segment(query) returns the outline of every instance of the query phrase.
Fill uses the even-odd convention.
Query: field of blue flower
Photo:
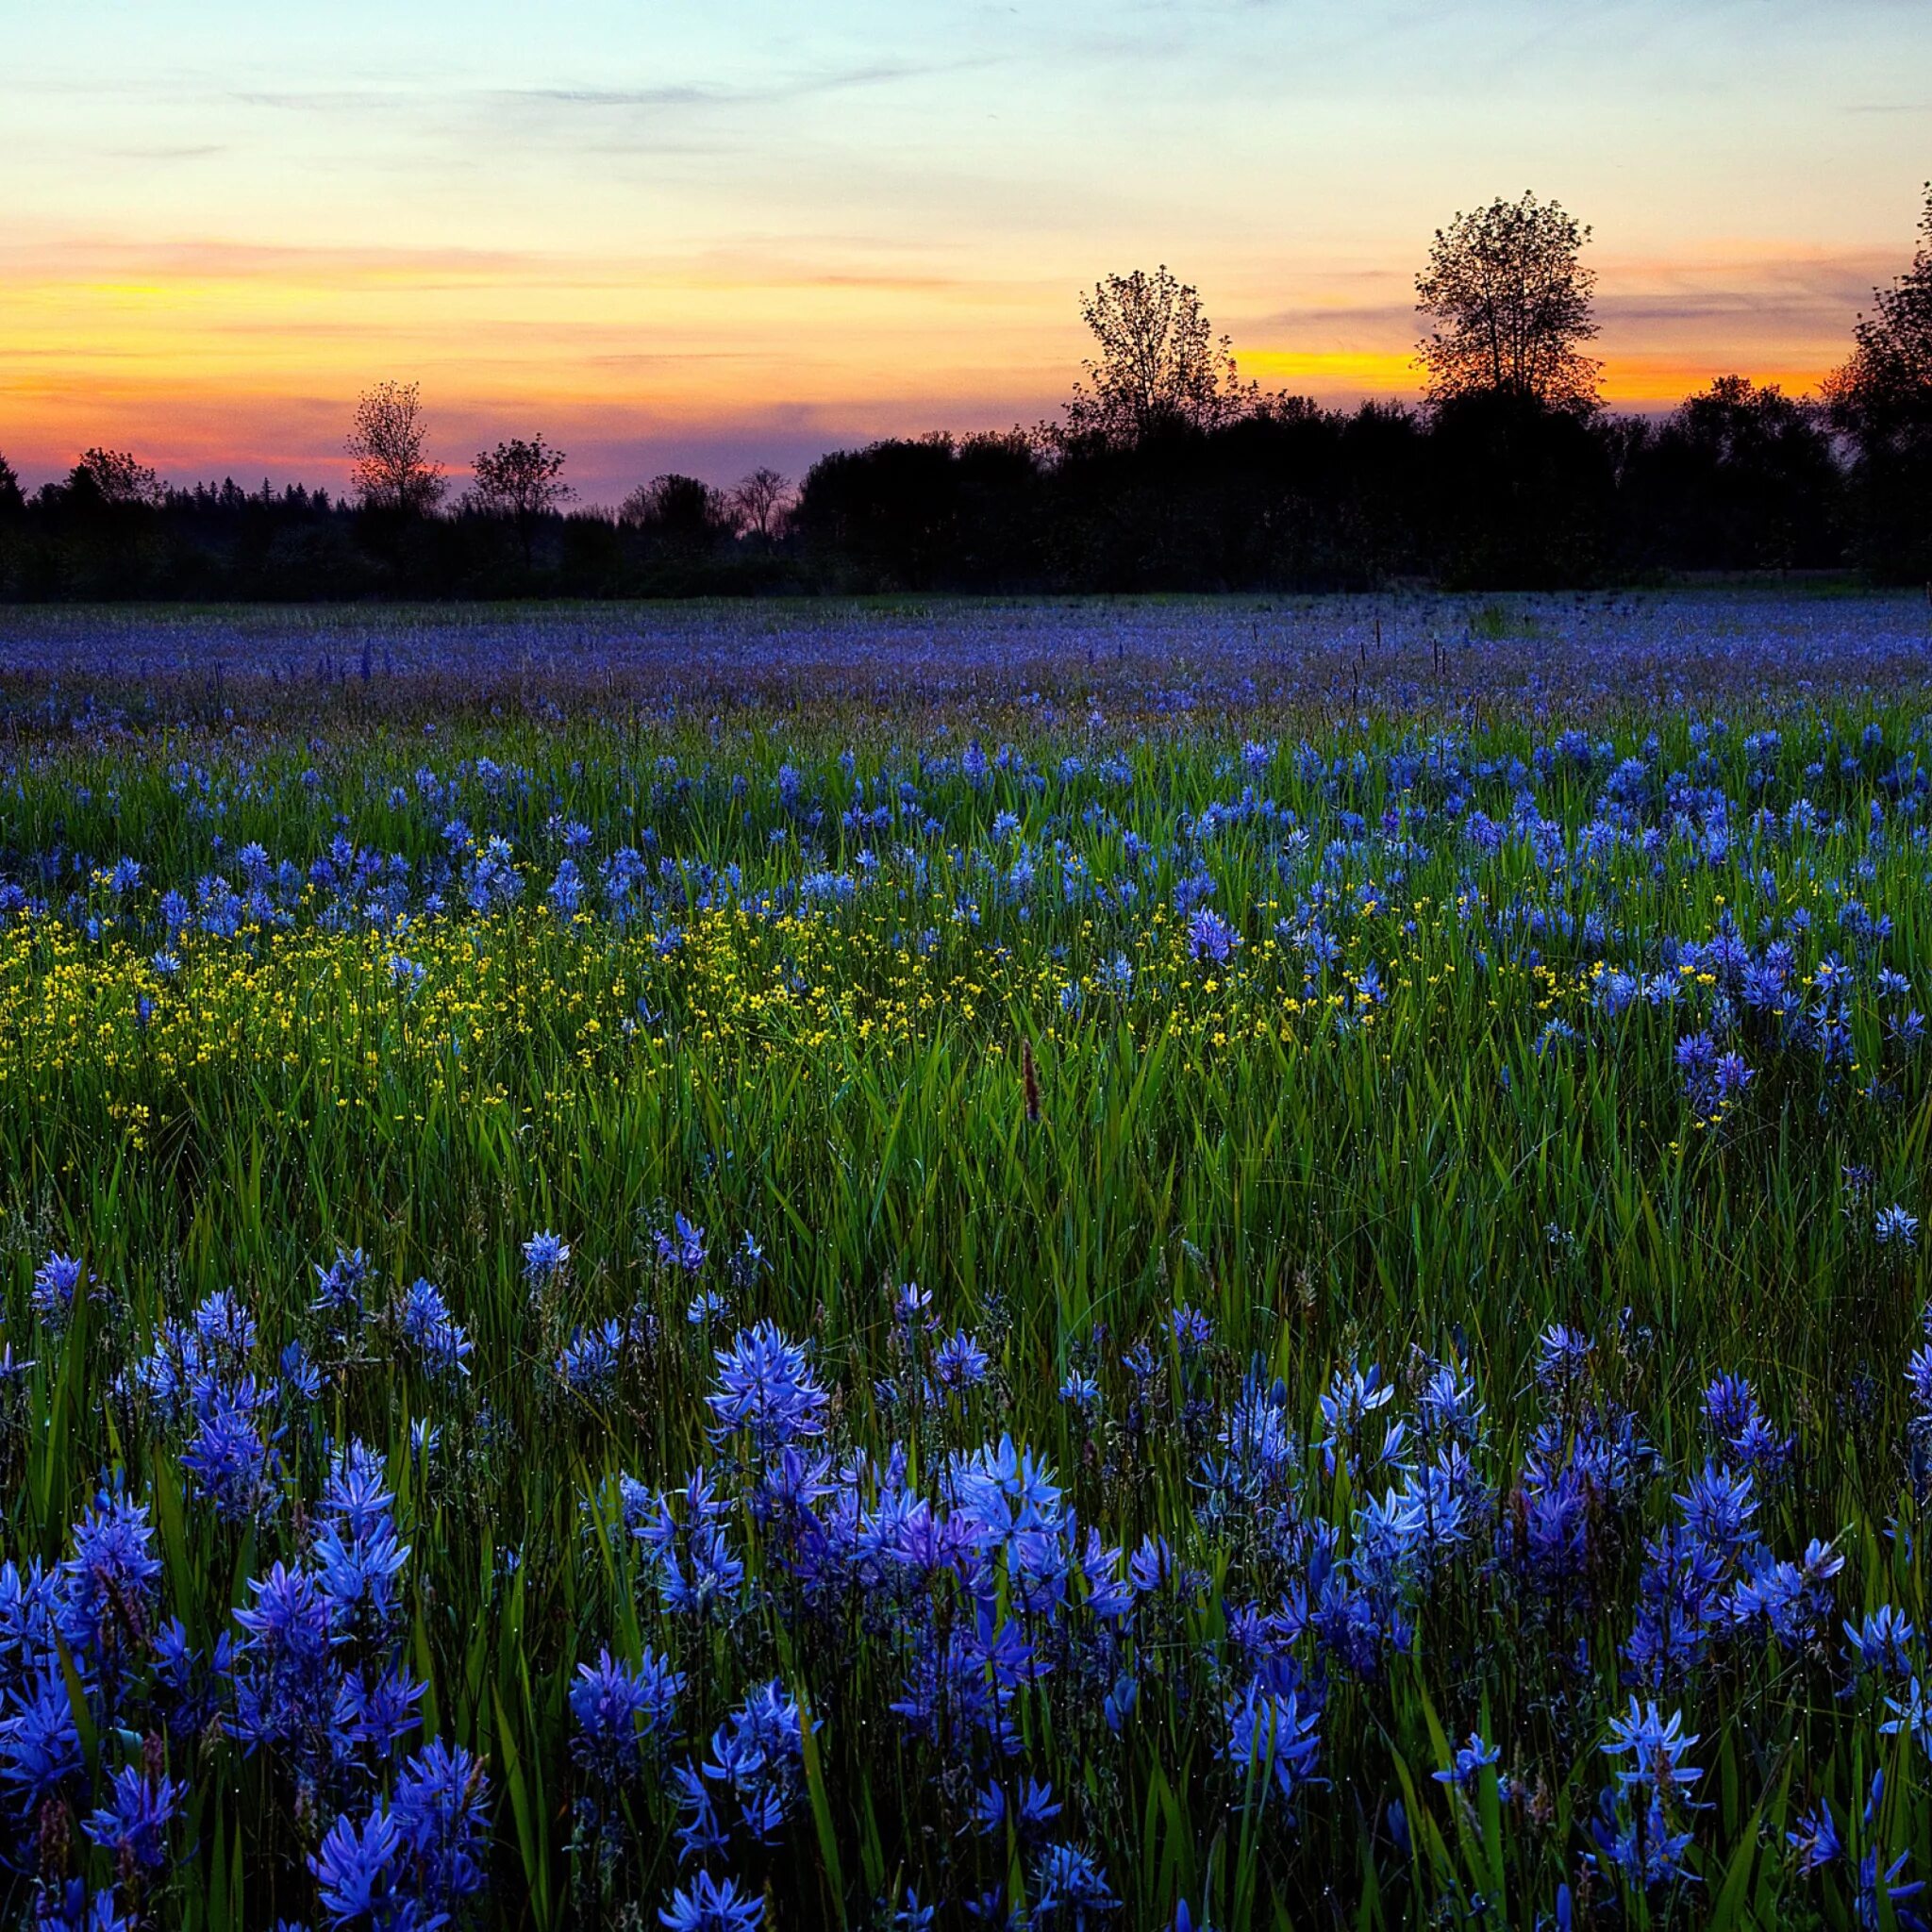
[[[1932,1917],[1932,1616],[1922,1541],[1932,1493],[1932,1289],[1921,1239],[1932,1127],[1932,614],[1923,603],[1703,598],[574,613],[11,616],[0,642],[0,1885],[7,1923],[62,1927],[1074,1927],[1890,1925]]]

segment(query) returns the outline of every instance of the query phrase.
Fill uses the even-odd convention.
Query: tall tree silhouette
[[[1855,348],[1851,358],[1827,380],[1825,394],[1840,425],[1858,437],[1910,432],[1932,425],[1932,183],[1925,184],[1925,207],[1919,226],[1921,241],[1911,267],[1894,278],[1890,287],[1874,291],[1874,310],[1859,317],[1854,331]]]
[[[1193,287],[1180,282],[1163,263],[1152,275],[1143,271],[1109,275],[1080,300],[1082,316],[1099,344],[1099,353],[1082,363],[1084,375],[1066,406],[1061,436],[1128,447],[1171,427],[1210,429],[1228,423],[1256,406],[1257,387],[1241,382],[1228,336],[1215,337]]]
[[[351,482],[364,508],[401,517],[424,514],[437,508],[447,486],[440,467],[425,458],[426,429],[417,384],[384,381],[364,391],[358,400],[345,448],[354,460]]]
[[[1874,290],[1873,309],[1857,318],[1852,358],[1827,379],[1824,393],[1834,425],[1850,438],[1857,451],[1863,560],[1885,575],[1932,579],[1932,183],[1927,184],[1915,260],[1889,288]]]
[[[498,443],[493,450],[479,452],[475,460],[471,501],[477,509],[510,520],[521,541],[526,570],[531,563],[534,534],[541,518],[558,508],[575,493],[560,477],[566,459],[565,453],[546,444],[541,434],[532,439],[511,439]]]
[[[1578,259],[1591,233],[1557,204],[1527,192],[1517,202],[1499,199],[1474,213],[1457,213],[1448,227],[1436,231],[1427,265],[1416,279],[1418,308],[1435,324],[1417,347],[1432,406],[1475,394],[1499,394],[1567,410],[1596,408],[1600,364],[1581,347],[1598,334],[1591,308],[1595,277]]]

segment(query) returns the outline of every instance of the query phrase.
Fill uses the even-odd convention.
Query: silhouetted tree
[[[86,450],[68,476],[67,491],[72,508],[97,507],[115,509],[158,508],[163,500],[163,489],[154,469],[139,461],[131,453],[96,447]]]
[[[1098,355],[1082,362],[1086,380],[1077,383],[1066,407],[1060,437],[1128,446],[1173,428],[1208,430],[1227,423],[1256,406],[1258,390],[1241,381],[1228,337],[1215,338],[1195,289],[1179,281],[1163,263],[1151,276],[1143,271],[1108,276],[1081,300],[1081,315],[1099,343]]]
[[[575,493],[561,478],[566,454],[546,444],[541,434],[530,440],[515,439],[499,442],[493,450],[479,452],[475,460],[470,502],[486,514],[503,517],[513,525],[521,541],[525,570],[531,565],[534,532],[542,518],[558,509]]]
[[[649,536],[664,548],[691,556],[713,548],[732,535],[731,509],[723,492],[698,478],[670,472],[632,490],[618,510],[619,524]]]
[[[440,467],[425,457],[426,430],[417,384],[384,381],[364,391],[358,400],[345,449],[354,459],[351,481],[363,508],[401,519],[433,511],[445,493],[446,482]]]
[[[742,478],[730,493],[730,506],[742,531],[769,543],[780,534],[791,501],[790,480],[774,468],[760,466]]]
[[[1657,520],[1651,544],[1653,554],[1674,567],[1725,570],[1813,567],[1839,560],[1843,478],[1817,406],[1785,395],[1776,385],[1757,386],[1742,375],[1726,375],[1685,402],[1651,438],[1631,470],[1637,490]]]
[[[859,450],[834,452],[812,465],[805,479],[794,517],[806,543],[840,565],[865,589],[991,589],[1023,586],[1038,578],[1041,568],[1041,455],[1033,440],[1018,432],[954,438],[941,432],[916,439],[885,439]]]
[[[0,455],[0,517],[15,515],[24,510],[25,500],[17,474],[4,455]]]
[[[1849,437],[1857,449],[1863,544],[1868,562],[1884,574],[1932,577],[1932,183],[1927,183],[1918,247],[1911,267],[1874,293],[1874,310],[1857,318],[1852,358],[1826,381],[1825,393],[1834,424]]]
[[[1608,449],[1591,412],[1554,406],[1507,387],[1444,396],[1431,410],[1426,452],[1430,484],[1416,505],[1438,576],[1455,588],[1543,589],[1595,582],[1605,568],[1617,482]]]
[[[1418,308],[1436,325],[1418,345],[1431,406],[1475,394],[1513,395],[1549,408],[1595,409],[1601,365],[1580,347],[1598,334],[1591,309],[1595,276],[1578,259],[1591,233],[1559,207],[1527,192],[1514,204],[1499,198],[1476,213],[1457,213],[1448,228],[1436,231],[1427,265],[1416,279]]]

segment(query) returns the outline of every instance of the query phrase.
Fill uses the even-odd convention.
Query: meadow
[[[8,1922],[63,1927],[1183,1927],[1921,1924],[1932,1904],[1932,1681],[1923,1535],[1932,1485],[1926,998],[1932,968],[1932,612],[1924,600],[1709,596],[415,611],[7,613],[0,636],[0,1871]]]

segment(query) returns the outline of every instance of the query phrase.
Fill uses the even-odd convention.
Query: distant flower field
[[[387,660],[378,614],[234,620],[199,665],[140,643],[196,621],[157,614],[91,639],[71,613],[0,646],[0,1890],[8,1923],[66,1927],[1140,1927],[1920,1924],[1932,1908],[1932,1677],[1924,1543],[1932,1494],[1932,1320],[1922,1216],[1932,1209],[1932,646],[1924,605],[1708,599],[1604,604],[1006,607],[816,616],[645,615],[628,643],[546,620],[400,617]]]

